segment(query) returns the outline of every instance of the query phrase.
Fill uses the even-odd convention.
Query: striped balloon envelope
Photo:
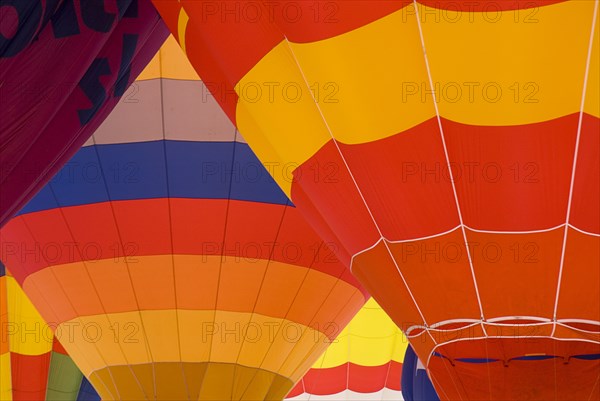
[[[15,280],[0,261],[0,399],[4,401],[100,401],[98,397],[55,337],[51,326],[47,325]]]
[[[599,1],[416,1],[214,2],[152,0],[198,72],[264,165],[294,166],[286,171],[271,169],[276,181],[322,237],[339,245],[342,261],[350,265],[353,273],[408,336],[442,399],[600,399],[597,373],[600,368],[600,110]]]
[[[307,400],[314,401],[361,400],[402,400],[401,386],[402,362],[408,343],[407,339],[376,302],[371,298],[332,343],[325,352],[290,393],[287,398],[294,401]]]
[[[346,400],[350,399],[371,400],[400,400],[407,397],[400,391],[401,382],[406,374],[400,361],[407,350],[407,340],[397,327],[373,299],[370,299],[330,345],[325,352],[285,398],[291,400]],[[62,400],[93,401],[100,399],[89,383],[71,363],[68,371],[63,367],[58,370],[63,378],[73,377],[75,384],[82,380],[77,398],[71,398],[67,395],[73,393],[64,387],[55,386],[52,393],[48,385],[47,398],[32,396],[30,391],[27,397],[12,397],[13,400]],[[29,368],[21,370],[22,380],[16,384],[12,385],[13,389],[26,387],[22,383],[27,383],[27,389],[35,388],[28,379],[35,376],[38,369]],[[11,276],[11,290],[19,292],[19,301],[27,304],[32,311],[32,306]],[[23,340],[28,344],[35,344],[35,336],[29,335]],[[11,385],[2,381],[2,393]],[[54,349],[62,349],[55,339]],[[72,366],[75,374],[68,374]],[[38,316],[39,325],[45,325]],[[46,370],[42,369],[41,375],[46,375]],[[7,395],[1,399],[11,400]],[[411,382],[410,387],[418,387]],[[52,335],[49,327],[46,332]],[[60,358],[69,358],[62,354]],[[57,365],[53,361],[51,368]]]
[[[137,80],[130,95],[121,102],[94,135],[36,197],[1,230],[2,257],[43,317],[60,331],[71,330],[73,336],[61,343],[104,400],[234,400],[282,400],[369,297],[334,254],[335,250],[316,235],[258,161],[214,100],[206,97],[207,92],[174,40],[169,40]]]
[[[409,354],[406,338],[375,301],[371,298],[331,344],[286,398],[293,401],[302,400],[396,400],[407,399],[406,395],[400,392],[401,380],[408,382],[402,387],[410,387],[413,392],[424,379],[423,374],[416,373],[409,383],[405,376],[411,377],[400,361],[403,353]],[[11,372],[11,363],[20,374],[18,381],[16,376],[3,377],[0,384],[2,400],[45,400],[52,401],[57,400],[96,401],[100,399],[96,392],[70,359],[58,341],[54,337],[53,352],[49,358],[43,356],[41,365],[18,361],[25,356],[17,354],[12,356],[13,360],[2,360],[4,372]],[[33,346],[42,335],[53,336],[51,329],[41,318],[33,306],[11,276],[1,276],[3,295],[3,305],[25,305],[30,314],[36,314],[35,322],[27,324],[19,319],[23,313],[15,313],[16,319],[11,319],[14,309],[2,313],[2,326],[7,334],[21,340],[21,345]],[[48,376],[48,384],[45,390],[35,381]],[[7,322],[15,324],[12,328]],[[30,333],[23,338],[23,333]],[[408,363],[404,356],[404,364]],[[412,398],[421,400],[427,398]]]

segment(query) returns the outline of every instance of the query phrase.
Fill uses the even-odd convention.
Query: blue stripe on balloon
[[[77,401],[100,401],[101,399],[93,387],[85,377],[83,377],[82,380],[77,398]]]
[[[551,359],[559,357],[552,355],[524,355],[526,356],[521,356],[510,359],[512,360],[535,361]]]
[[[482,358],[457,358],[456,361],[458,361],[468,363],[485,363],[498,362],[499,360],[500,359]]]
[[[600,359],[600,354],[584,354],[582,355],[574,355],[572,358],[583,360],[596,360]]]
[[[133,200],[172,197],[176,198],[231,199],[276,204],[291,204],[265,168],[252,152],[247,144],[235,142],[199,142],[162,140],[149,142],[97,145],[82,148],[75,155],[57,174],[18,214],[24,214],[61,207],[74,206],[115,200]]]

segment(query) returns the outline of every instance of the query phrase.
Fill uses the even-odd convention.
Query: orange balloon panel
[[[500,389],[509,388],[529,399],[600,398],[597,376],[600,336],[600,207],[600,70],[599,1],[440,2],[427,0],[407,1],[299,2],[243,2],[211,4],[190,0],[174,1],[152,0],[210,90],[280,186],[323,238],[336,244],[342,261],[350,265],[356,276],[410,339],[443,398],[455,399],[448,386],[473,387],[461,399],[504,399],[514,396]],[[434,358],[487,360],[486,353],[505,349],[510,354],[517,349],[526,355],[544,353],[551,359],[527,358],[501,371],[484,364],[460,369],[458,364],[441,364]],[[561,379],[523,381],[529,371],[553,369],[555,356],[571,361],[559,369],[568,377],[582,376],[578,382]],[[583,359],[574,359],[565,343],[581,344]],[[525,350],[516,344],[525,332],[536,339]],[[469,343],[490,344],[473,355]],[[555,344],[556,352],[547,350],[546,341]],[[498,385],[478,386],[492,380]]]

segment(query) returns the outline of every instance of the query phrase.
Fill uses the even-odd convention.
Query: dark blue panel
[[[277,185],[268,172],[252,152],[248,145],[234,142],[197,142],[167,141],[166,146],[169,174],[170,197],[246,200],[279,204],[287,203],[287,198]]]
[[[97,150],[101,164],[103,180],[107,188],[111,200],[119,200],[163,198],[168,196],[166,175],[164,141],[94,146]],[[193,157],[189,152],[178,156],[184,158]]]
[[[575,355],[571,358],[574,358],[584,360],[595,360],[600,359],[600,354],[586,354],[582,355]]]
[[[407,348],[402,365],[401,386],[402,395],[405,401],[414,401],[413,382],[414,371],[416,370],[417,358],[416,354],[410,345]]]
[[[93,387],[89,382],[86,377],[83,377],[80,388],[77,398],[77,401],[99,401],[101,400],[95,389]]]
[[[6,275],[6,271],[5,266],[0,259],[0,277],[4,276]]]
[[[414,401],[440,401],[430,379],[424,369],[417,369],[416,374],[414,380],[413,392],[414,396]]]
[[[456,361],[458,361],[468,363],[478,363],[476,364],[483,363],[497,362],[499,361],[498,359],[484,358],[457,358]]]
[[[90,203],[100,202],[108,198],[97,155],[94,147],[87,147],[79,150],[52,179],[18,214],[24,214],[42,210],[57,208],[59,206],[69,206]]]
[[[254,154],[247,144],[236,143],[235,157],[232,170],[232,190],[229,198],[239,200],[250,200],[267,203],[284,204],[292,204],[264,166]]]
[[[409,345],[406,351],[402,367],[401,389],[404,400],[409,401],[439,401],[439,398],[427,374],[425,369],[418,369],[418,357],[410,345]]]
[[[58,207],[54,196],[50,187],[47,183],[37,194],[37,195],[30,200],[16,215],[25,214],[41,210],[52,209]],[[60,174],[63,170],[58,173]]]
[[[532,355],[530,356],[522,356],[513,358],[510,360],[522,360],[531,361],[544,360],[548,359],[557,358],[556,356],[548,355]]]
[[[231,168],[233,158],[234,142],[194,142],[168,141],[166,145],[166,152],[168,160],[169,190],[171,197],[180,198],[203,198],[224,199],[228,198],[230,182],[230,175],[226,175]]]
[[[168,197],[206,199],[233,199],[278,204],[291,204],[285,195],[246,144],[222,142],[154,141],[148,142],[89,146],[81,149],[41,191],[23,209],[19,214],[51,209],[61,206],[74,206],[116,200],[150,199]]]

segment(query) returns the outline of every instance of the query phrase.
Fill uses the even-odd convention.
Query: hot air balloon
[[[205,83],[262,162],[293,167],[290,172],[272,169],[273,177],[324,240],[338,244],[340,257],[410,339],[441,399],[481,400],[532,399],[600,399],[597,373],[600,368],[600,214],[599,60],[598,1],[439,2],[430,0],[349,2],[173,2],[153,1]]]
[[[90,136],[122,96],[129,97],[133,93],[125,91],[156,52],[169,33],[149,0],[109,0],[95,1],[67,0],[1,0],[0,5],[0,104],[0,203],[0,227],[6,223],[60,168]]]
[[[136,102],[122,102],[82,148],[44,188],[1,231],[2,258],[46,321],[56,324],[56,331],[72,330],[73,338],[60,341],[104,401],[152,399],[168,400],[283,399],[369,297],[346,268],[334,257],[334,250],[314,233],[249,149],[193,71],[174,39],[167,43],[136,81]]]
[[[13,278],[5,269],[4,265],[0,263],[0,399],[7,401],[71,401],[100,401],[98,396],[93,397],[87,386],[85,379],[54,336],[51,327],[47,325]]]
[[[402,400],[401,385],[401,375],[403,371],[402,359],[407,346],[407,339],[376,302],[371,298],[332,343],[325,352],[290,393],[287,398],[294,401],[307,400],[316,401],[337,400]]]

